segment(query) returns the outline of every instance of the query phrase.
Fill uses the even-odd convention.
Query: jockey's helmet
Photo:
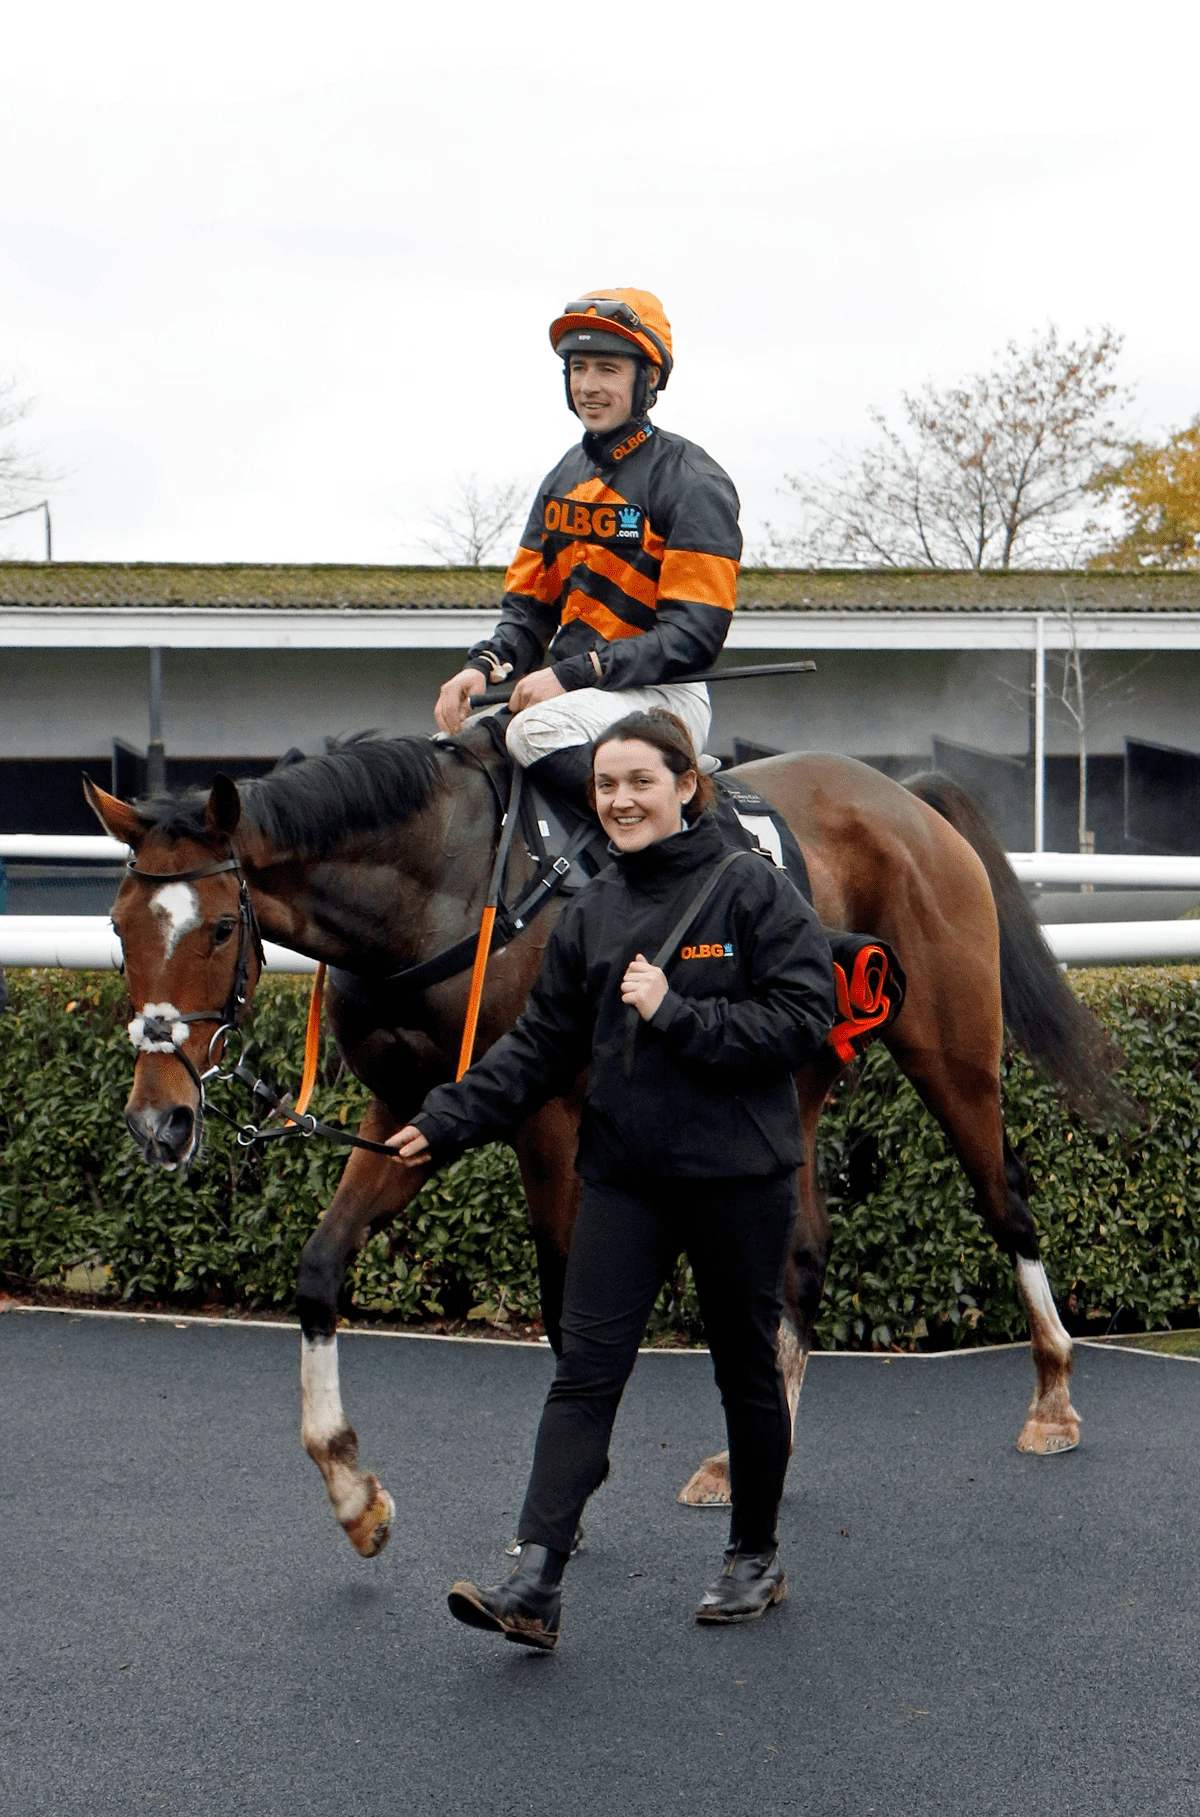
[[[563,359],[568,405],[574,411],[569,379],[569,356],[574,353],[617,353],[635,357],[639,368],[634,394],[634,417],[639,417],[655,404],[657,393],[665,388],[673,367],[671,327],[660,300],[648,291],[615,287],[596,290],[566,304],[550,326],[550,341],[556,353]],[[657,384],[652,388],[649,381],[651,366],[657,371]]]

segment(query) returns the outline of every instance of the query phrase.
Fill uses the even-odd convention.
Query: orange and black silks
[[[658,685],[711,665],[726,639],[735,605],[741,542],[737,491],[724,471],[699,446],[643,420],[601,437],[588,432],[542,482],[516,557],[508,570],[500,620],[494,633],[472,648],[467,661],[489,672],[488,652],[516,678],[540,667],[548,649],[556,678],[567,691],[594,686],[612,690]]]

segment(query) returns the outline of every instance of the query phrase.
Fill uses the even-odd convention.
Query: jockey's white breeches
[[[697,756],[703,751],[711,721],[711,707],[706,686],[700,682],[667,684],[626,690],[578,689],[525,709],[512,720],[506,736],[507,750],[523,768],[560,749],[589,743],[628,713],[662,707],[678,716],[689,730]]]

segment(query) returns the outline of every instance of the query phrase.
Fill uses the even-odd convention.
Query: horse
[[[477,720],[456,738],[363,739],[239,785],[219,775],[210,790],[128,804],[85,781],[87,796],[104,829],[134,852],[111,913],[125,956],[136,1056],[125,1124],[147,1161],[173,1167],[194,1159],[202,1131],[204,1071],[249,1010],[262,961],[259,934],[329,965],[328,1021],[345,1062],[372,1094],[359,1136],[378,1144],[407,1123],[431,1087],[453,1076],[468,997],[470,966],[410,994],[389,978],[470,940],[479,926],[509,782],[504,759]],[[1000,1077],[1004,1032],[1080,1109],[1097,1118],[1112,1110],[1115,1054],[1104,1031],[1068,990],[1001,848],[977,804],[949,781],[930,776],[903,786],[850,757],[789,753],[740,766],[733,772],[781,811],[802,849],[821,922],[889,941],[908,978],[904,1007],[882,1038],[952,1143],[987,1231],[1012,1262],[1030,1331],[1035,1388],[1016,1442],[1022,1452],[1054,1456],[1079,1444],[1079,1417],[1069,1396],[1073,1351],[1040,1260],[1025,1171],[1002,1124]],[[359,1461],[359,1440],[342,1407],[336,1339],[339,1298],[349,1257],[403,1213],[427,1175],[356,1147],[300,1259],[296,1295],[301,1327],[301,1441],[322,1474],[335,1515],[359,1553],[370,1558],[386,1544],[395,1510],[390,1494]],[[830,1250],[830,1226],[815,1165],[818,1118],[844,1063],[827,1047],[796,1075],[804,1150],[778,1350],[794,1427]],[[565,1264],[580,1190],[572,1159],[586,1079],[576,1079],[514,1134],[537,1256],[544,1328],[557,1351]],[[519,1017],[561,904],[555,902],[488,959],[476,1050],[484,1051]],[[726,1503],[730,1492],[726,1454],[702,1460],[679,1496],[693,1507]],[[511,858],[514,890],[535,876],[535,861],[517,839]]]

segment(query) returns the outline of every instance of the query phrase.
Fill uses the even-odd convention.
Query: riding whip
[[[812,659],[793,662],[712,669],[673,677],[669,685],[688,683],[708,683],[742,679],[751,679],[782,675],[815,672],[817,665]],[[482,694],[469,696],[469,703],[472,709],[507,703],[516,684],[509,682],[485,690]]]

